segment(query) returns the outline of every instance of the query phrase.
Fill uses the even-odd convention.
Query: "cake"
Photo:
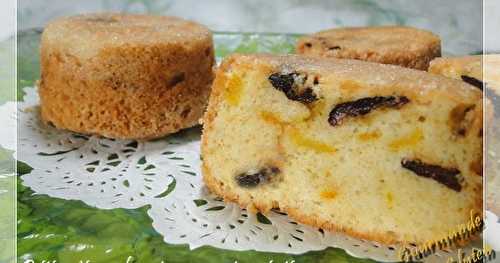
[[[500,112],[500,55],[477,55],[475,56],[449,57],[438,58],[432,61],[429,68],[429,72],[442,75],[450,78],[459,79],[472,85],[481,90],[485,89],[488,100],[486,109],[487,123],[487,148],[486,150],[488,154],[486,160],[486,197],[487,202],[486,209],[493,211],[498,215],[500,212],[500,153],[500,139],[497,135],[500,129],[500,124],[499,120]]]
[[[430,73],[442,75],[447,77],[461,80],[482,90],[484,89],[483,85],[486,84],[487,91],[492,93],[487,93],[487,95],[496,96],[500,96],[500,54],[492,54],[490,55],[477,55],[453,57],[442,57],[432,60],[428,69]]]
[[[213,77],[214,53],[211,31],[199,24],[174,17],[112,13],[100,13],[61,18],[49,23],[43,32],[41,40],[41,79],[39,85],[40,102],[42,119],[58,128],[85,134],[95,134],[111,138],[130,139],[149,139],[163,136],[197,124],[206,106]]]
[[[442,75],[451,78],[462,80],[482,90],[483,88],[483,69],[482,58],[481,54],[476,56],[448,57],[437,58],[431,61],[428,71],[431,73]]]
[[[430,32],[424,30],[403,26],[379,26],[375,27],[359,27],[330,29],[300,38],[296,47],[297,53],[309,56],[354,59],[375,62],[385,64],[392,64],[422,70],[427,70],[430,60],[441,56],[441,42],[439,37]]]
[[[296,221],[326,230],[344,232],[355,237],[391,244],[410,242],[418,244],[445,236],[459,225],[468,222],[472,213],[482,213],[482,96],[481,91],[463,82],[416,70],[355,60],[314,58],[295,55],[236,55],[225,58],[216,74],[207,110],[203,119],[203,132],[201,145],[203,177],[208,189],[229,202],[234,202],[251,211],[266,213],[273,209],[280,209]]]

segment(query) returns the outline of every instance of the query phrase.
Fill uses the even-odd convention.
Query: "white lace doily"
[[[106,139],[95,136],[86,136],[59,130],[43,124],[39,119],[38,96],[35,88],[26,88],[25,102],[19,102],[18,151],[18,159],[33,167],[32,172],[22,176],[23,183],[37,193],[65,199],[80,200],[89,205],[104,209],[121,208],[136,208],[146,205],[150,205],[148,212],[153,221],[153,226],[164,238],[164,242],[176,244],[187,244],[192,248],[208,245],[215,247],[234,250],[252,250],[298,254],[313,250],[321,250],[327,247],[340,247],[354,257],[371,258],[380,261],[397,261],[397,248],[384,246],[371,242],[355,239],[342,235],[325,232],[294,222],[284,214],[274,210],[265,216],[260,214],[253,215],[233,204],[227,204],[209,194],[204,186],[200,172],[199,129],[193,128],[160,140],[145,142]],[[450,255],[445,252],[440,252],[432,258],[437,261],[442,261]]]
[[[487,243],[493,250],[497,251],[500,251],[500,218],[498,218],[495,214],[490,211],[486,211],[485,226],[484,237],[486,245]]]

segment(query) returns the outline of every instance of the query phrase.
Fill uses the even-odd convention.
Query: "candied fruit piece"
[[[275,124],[280,125],[284,123],[284,121],[282,120],[277,116],[271,112],[266,111],[262,111],[261,113],[260,111],[260,116],[264,121],[269,123],[271,124]]]
[[[389,148],[393,151],[397,151],[403,148],[406,148],[411,147],[416,145],[424,139],[423,131],[419,128],[417,128],[410,134],[404,137],[397,139],[393,141],[389,144]]]
[[[379,130],[374,130],[374,131],[362,133],[357,136],[359,140],[364,141],[368,141],[375,140],[381,137],[382,134],[381,134]]]
[[[298,146],[304,147],[319,153],[335,153],[337,150],[333,147],[329,145],[319,141],[312,139],[308,138],[301,134],[299,130],[295,128],[290,128],[292,129],[289,129],[288,133],[293,143]]]
[[[337,193],[333,190],[325,190],[320,193],[320,197],[323,199],[330,200],[334,199],[337,195]]]
[[[394,203],[394,198],[392,193],[391,192],[387,192],[386,195],[386,200],[389,207],[390,208],[392,208]]]
[[[226,83],[225,96],[225,98],[229,105],[233,106],[237,106],[239,103],[242,94],[243,88],[243,82],[240,76],[236,74],[234,74],[230,77],[229,77]]]

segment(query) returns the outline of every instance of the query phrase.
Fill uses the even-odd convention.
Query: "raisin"
[[[328,48],[330,50],[337,50],[342,48],[339,46],[333,46]]]
[[[346,117],[355,117],[365,115],[376,109],[385,107],[390,108],[399,108],[406,104],[410,101],[407,97],[403,96],[396,97],[392,96],[376,96],[374,97],[369,97],[360,99],[353,101],[337,104],[332,110],[329,115],[328,122],[333,126],[340,125]]]
[[[292,100],[296,100],[306,104],[313,102],[318,99],[317,98],[316,96],[313,92],[312,88],[308,87],[299,95],[295,97],[296,98]]]
[[[285,94],[289,92],[293,87],[294,83],[294,77],[297,73],[282,74],[280,73],[272,73],[268,78],[273,87],[281,91],[285,92]]]
[[[423,177],[430,178],[438,182],[455,191],[460,192],[462,187],[457,176],[461,173],[457,168],[447,168],[436,165],[430,164],[425,163],[418,159],[411,160],[404,158],[401,162],[402,167],[411,171],[418,175]]]
[[[312,43],[308,42],[307,43],[306,41],[305,46],[309,48],[312,47]]]
[[[311,87],[302,87],[304,83],[307,78],[307,74],[302,80],[304,81],[298,81],[301,75],[296,72],[286,74],[280,73],[274,73],[269,76],[268,79],[272,86],[278,90],[284,92],[287,98],[291,100],[298,101],[302,103],[307,104],[314,102],[318,99],[316,95]]]
[[[473,77],[465,76],[467,75],[462,75],[461,78],[463,81],[480,89],[481,90],[483,90],[483,82]]]
[[[246,187],[254,187],[261,183],[262,175],[259,173],[255,173],[253,174],[241,174],[236,177],[236,181],[237,180],[239,186]]]
[[[263,183],[269,182],[274,176],[280,173],[280,172],[279,168],[275,167],[267,167],[263,168],[257,172],[249,172],[240,174],[235,177],[236,180],[239,186],[248,188],[252,188],[257,186]]]
[[[315,76],[313,82],[314,85],[318,85],[319,84],[319,80],[318,76]]]
[[[185,73],[182,72],[175,75],[168,81],[167,86],[169,87],[173,87],[182,82],[185,80]]]
[[[99,16],[95,17],[90,17],[85,19],[86,21],[100,23],[114,23],[118,22],[118,20],[112,17],[102,16]]]

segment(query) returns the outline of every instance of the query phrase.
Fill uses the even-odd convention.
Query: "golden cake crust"
[[[475,78],[479,80],[483,80],[482,55],[478,55],[476,56],[448,57],[443,57],[437,58],[431,61],[428,71],[431,73],[442,75],[447,77],[461,80],[461,75],[466,75]]]
[[[280,209],[299,222],[332,231],[340,231],[356,237],[376,241],[387,244],[403,243],[402,237],[397,233],[359,230],[352,226],[341,224],[320,214],[311,214],[310,210],[300,204],[294,204],[291,198],[285,193],[277,194],[284,199],[265,199],[270,196],[274,198],[271,188],[266,188],[255,195],[236,189],[232,182],[221,178],[220,168],[224,163],[215,163],[213,157],[217,152],[222,150],[220,146],[214,146],[212,142],[215,138],[224,135],[218,134],[222,130],[216,130],[222,109],[227,110],[227,85],[232,81],[226,76],[228,72],[236,70],[251,70],[269,72],[282,68],[293,68],[294,70],[312,72],[324,77],[329,74],[341,78],[355,78],[362,83],[369,83],[375,86],[388,86],[399,91],[404,85],[405,94],[413,94],[428,99],[436,99],[443,96],[456,103],[473,101],[480,106],[481,92],[461,82],[423,72],[401,68],[396,66],[382,65],[351,60],[325,60],[291,55],[287,56],[260,55],[233,55],[224,60],[216,75],[208,108],[203,119],[204,127],[201,144],[203,160],[202,169],[204,181],[209,189],[227,201],[238,203],[241,207],[265,213],[274,208]],[[467,180],[470,180],[471,188],[466,191],[474,198],[469,200],[460,219],[466,221],[469,217],[469,211],[482,211],[482,178],[477,174],[467,172]],[[481,111],[478,111],[473,122],[471,129],[477,132],[482,128]],[[482,159],[481,145],[476,145],[472,151],[477,159]],[[408,241],[419,243],[425,242],[430,237],[428,233],[419,238],[414,238]],[[260,154],[264,155],[272,155],[274,151],[279,152],[284,150],[279,147],[275,150],[269,150]],[[279,166],[281,161],[286,164],[286,160],[277,161]],[[236,152],[246,151],[241,149]],[[309,196],[311,193],[303,193]]]
[[[500,54],[489,54],[487,55],[473,55],[469,56],[447,57],[436,58],[431,61],[428,71],[431,73],[442,75],[450,78],[459,79],[464,75],[478,79],[478,80],[485,81],[490,89],[500,96]]]
[[[378,27],[357,27],[332,29],[323,31],[300,38],[296,47],[297,53],[312,56],[327,57],[362,60],[386,64],[391,64],[422,70],[427,70],[430,61],[436,57],[441,56],[441,43],[439,37],[427,31],[409,27],[399,26],[380,26]]]
[[[204,26],[175,17],[105,13],[74,16],[56,20],[48,25],[43,32],[41,43],[41,80],[39,86],[42,119],[60,128],[86,134],[96,134],[112,138],[145,139],[160,137],[197,124],[206,106],[213,78],[214,52],[211,32]]]

